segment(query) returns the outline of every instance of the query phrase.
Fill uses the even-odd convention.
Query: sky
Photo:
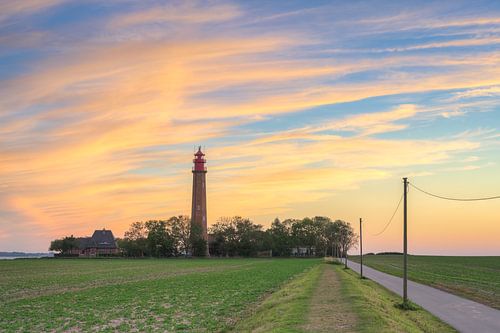
[[[241,215],[267,227],[275,219],[327,216],[351,222],[357,232],[359,217],[364,219],[364,252],[400,251],[402,247],[402,213],[401,206],[386,231],[375,237],[387,224],[403,193],[402,176],[425,191],[458,198],[500,195],[500,1],[130,1],[0,0],[0,251],[47,251],[50,240],[68,235],[90,236],[94,229],[108,228],[119,238],[132,222],[190,213],[193,149],[201,144],[207,156],[208,225],[223,216]],[[436,199],[410,188],[408,199],[409,253],[455,255],[500,255],[500,200],[459,202]]]

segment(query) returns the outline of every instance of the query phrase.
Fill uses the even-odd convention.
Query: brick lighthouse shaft
[[[198,150],[194,155],[195,157],[193,160],[194,165],[192,170],[193,176],[193,183],[192,206],[191,220],[192,230],[194,226],[201,227],[202,234],[201,235],[207,244],[205,256],[209,256],[208,245],[207,218],[206,191],[206,176],[207,170],[205,165],[206,161],[204,158],[205,154],[201,150],[201,145]]]

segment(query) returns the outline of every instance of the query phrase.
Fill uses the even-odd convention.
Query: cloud
[[[448,171],[471,171],[481,169],[485,167],[489,167],[495,164],[491,163],[487,163],[481,165],[473,164],[462,166],[447,168],[443,170]]]
[[[423,171],[421,172],[413,172],[405,174],[408,178],[423,177],[434,175],[434,173],[433,172]]]
[[[426,6],[402,11],[397,8],[390,8],[386,11],[377,11],[369,14],[373,17],[362,17],[357,22],[359,26],[363,27],[363,33],[372,34],[377,34],[412,31],[425,31],[426,35],[443,34],[460,31],[462,33],[478,27],[493,29],[500,24],[500,17],[493,15],[489,16],[485,16],[483,12],[476,13],[469,9],[457,15],[456,13],[450,14],[450,10],[453,11],[454,7],[443,3],[437,3]],[[364,28],[369,26],[369,29]]]
[[[453,94],[453,96],[451,100],[456,100],[472,98],[481,97],[490,97],[499,96],[500,94],[500,86],[492,86],[488,87],[483,87],[475,89],[469,89],[464,91],[458,92]]]
[[[399,106],[393,110],[384,112],[368,113],[348,117],[342,120],[334,122],[328,126],[316,129],[317,131],[330,130],[355,131],[362,132],[363,135],[370,135],[378,133],[384,133],[403,129],[407,127],[406,125],[400,125],[393,123],[397,121],[414,117],[418,112],[416,105],[410,104],[405,104]]]
[[[466,158],[462,161],[467,163],[470,162],[476,162],[480,159],[479,158],[478,156],[470,156]]]
[[[473,38],[459,39],[437,42],[416,44],[414,45],[398,47],[380,48],[369,48],[347,49],[346,48],[334,49],[329,50],[328,52],[335,53],[358,53],[362,52],[377,53],[400,52],[416,51],[429,49],[433,49],[457,47],[466,47],[489,46],[493,46],[500,43],[500,38],[494,37],[477,37],[477,36]]]
[[[186,24],[204,24],[214,22],[220,22],[235,19],[243,14],[236,5],[224,3],[209,4],[195,1],[184,2],[180,1],[159,6],[143,10],[120,15],[111,20],[110,26],[113,28],[122,28],[135,25],[146,24],[172,23],[177,24],[181,23]]]
[[[25,0],[21,1],[4,1],[0,3],[0,22],[20,16],[30,15],[41,10],[45,10],[49,8],[60,4],[64,2],[64,0]]]
[[[479,143],[462,140],[386,140],[362,136],[356,137],[339,137],[324,135],[308,135],[303,141],[284,133],[284,138],[277,138],[277,134],[273,134],[272,140],[260,139],[243,144],[211,148],[210,157],[213,162],[209,168],[210,182],[211,212],[212,216],[222,215],[228,211],[235,214],[239,210],[254,216],[269,215],[276,211],[285,212],[295,209],[299,205],[305,205],[309,202],[321,201],[335,193],[359,188],[362,183],[394,177],[393,169],[437,165],[449,161],[455,154],[472,151],[479,147]],[[422,176],[431,174],[427,172],[418,174]],[[232,201],[233,205],[220,204]]]
[[[449,118],[457,116],[461,116],[465,114],[465,112],[460,110],[454,110],[452,111],[446,111],[441,113],[441,116],[445,118]]]
[[[489,17],[479,17],[463,18],[459,20],[455,19],[440,21],[436,20],[425,23],[425,26],[431,28],[436,28],[459,27],[469,26],[486,25],[500,25],[500,17],[493,16]]]
[[[394,123],[397,121],[414,117],[419,111],[416,105],[408,104],[403,104],[390,111],[366,113],[345,117],[341,119],[332,120],[325,124],[323,120],[321,124],[311,125],[305,127],[284,131],[278,132],[274,134],[262,136],[254,141],[260,143],[274,142],[286,140],[297,139],[328,140],[332,138],[341,138],[337,135],[315,135],[318,133],[332,131],[354,132],[358,135],[363,136],[402,130],[408,127],[407,125]],[[420,110],[420,112],[429,112],[426,110]]]
[[[492,37],[485,38],[478,38],[455,40],[423,44],[410,46],[402,48],[386,49],[389,51],[404,51],[419,50],[435,48],[456,47],[478,46],[487,45],[494,45],[500,43],[500,38]]]
[[[474,139],[487,138],[489,137],[496,132],[497,132],[497,130],[493,128],[478,128],[476,129],[466,130],[457,134],[453,136],[454,137],[452,138],[469,140]]]

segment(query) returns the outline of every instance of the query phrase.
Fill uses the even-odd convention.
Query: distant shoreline
[[[49,257],[53,257],[55,255],[52,253],[35,253],[15,252],[0,252],[0,260],[24,259],[35,258]]]

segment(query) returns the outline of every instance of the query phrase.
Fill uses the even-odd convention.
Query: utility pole
[[[363,259],[362,236],[362,218],[359,219],[360,231],[360,262],[361,266],[360,273],[360,277],[363,278]]]
[[[334,250],[333,233],[331,235],[332,244],[331,242],[331,251],[332,259],[333,257],[335,261]]]
[[[404,265],[403,286],[403,304],[407,304],[408,300],[407,291],[407,198],[408,182],[407,177],[403,177],[404,189],[404,242],[403,246],[404,250],[404,262],[403,267]]]
[[[346,270],[348,267],[347,250],[344,246],[343,249],[345,262],[345,266]]]

